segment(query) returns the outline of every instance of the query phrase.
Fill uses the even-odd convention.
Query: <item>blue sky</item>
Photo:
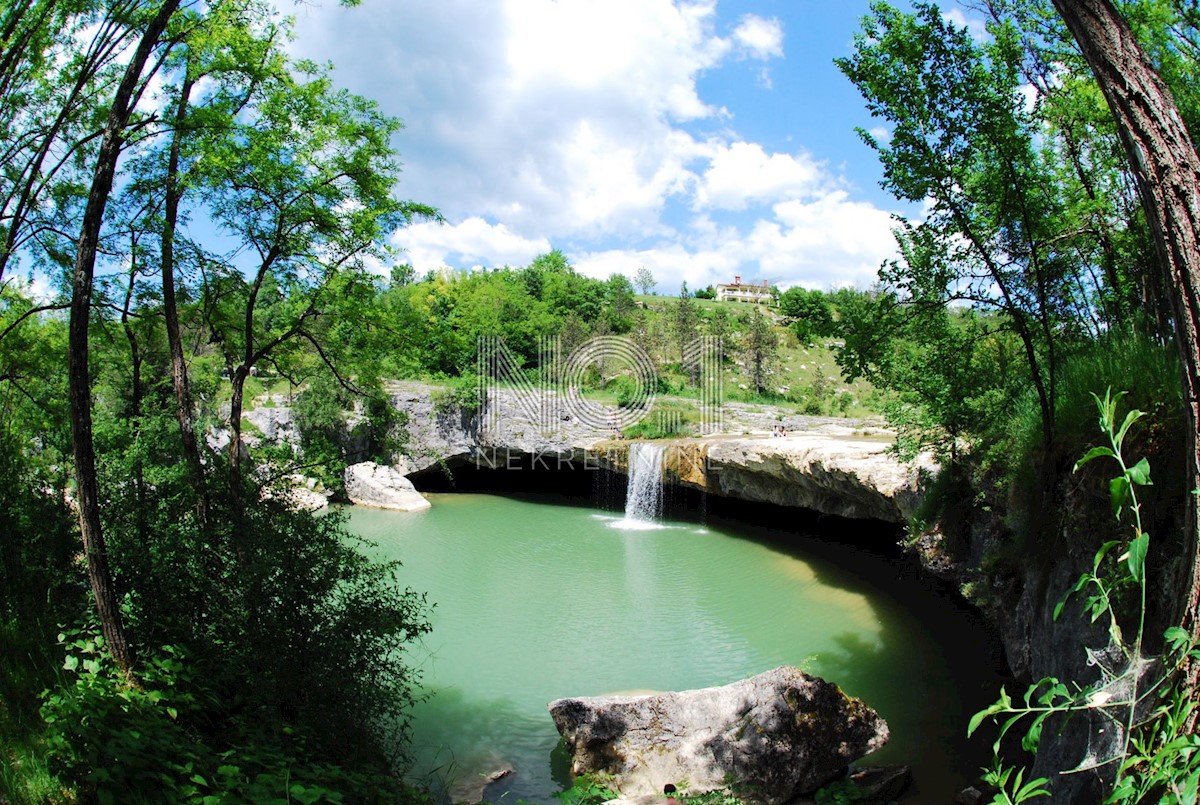
[[[646,266],[657,276],[660,293],[675,293],[683,280],[694,288],[740,276],[819,288],[871,284],[881,261],[893,255],[892,212],[912,213],[878,189],[879,163],[853,130],[874,127],[857,92],[831,62],[847,53],[868,3],[782,0],[367,0],[355,10],[329,3],[288,9],[297,17],[296,55],[334,63],[339,84],[375,99],[407,126],[395,140],[404,168],[398,194],[439,207],[446,223],[421,223],[396,232],[392,240],[419,272],[440,267],[517,266],[552,248],[561,249],[580,271],[601,277]],[[966,23],[964,12],[947,6],[952,17]]]

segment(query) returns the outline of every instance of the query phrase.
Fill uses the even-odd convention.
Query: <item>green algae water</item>
[[[724,684],[785,664],[797,665],[864,699],[887,719],[893,736],[889,745],[863,763],[904,763],[913,766],[914,786],[908,802],[947,802],[976,776],[986,757],[986,744],[967,745],[964,731],[971,713],[993,700],[997,688],[986,638],[967,615],[911,578],[901,579],[893,562],[827,540],[743,526],[728,521],[643,523],[630,529],[618,513],[490,494],[430,494],[433,508],[416,514],[352,508],[350,529],[376,543],[379,556],[402,560],[401,582],[430,595],[433,631],[409,658],[423,673],[422,686],[431,695],[414,711],[415,778],[449,792],[454,799],[478,799],[485,775],[510,767],[513,771],[485,791],[489,801],[547,801],[567,783],[567,762],[546,706],[558,697],[697,688]]]

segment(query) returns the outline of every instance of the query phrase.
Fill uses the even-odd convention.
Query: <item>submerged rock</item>
[[[911,768],[903,765],[858,767],[852,770],[848,777],[855,790],[855,801],[868,805],[874,803],[884,804],[896,801],[907,788],[911,779]]]
[[[373,462],[364,462],[346,467],[343,478],[347,497],[355,504],[379,508],[406,511],[414,511],[429,508],[431,504],[415,488],[410,480],[394,468],[377,464]]]
[[[862,701],[848,696],[835,685],[791,667],[783,667],[722,687],[639,696],[613,696],[559,699],[548,705],[552,716],[571,753],[573,774],[601,772],[612,776],[623,797],[662,794],[673,786],[693,792],[734,786],[742,797],[774,805],[813,791],[842,774],[849,763],[883,746],[890,736],[886,722]]]
[[[451,802],[467,805],[492,801],[489,795],[489,788],[498,782],[507,778],[515,773],[515,768],[510,764],[506,762],[489,772],[481,774],[473,774],[458,780],[450,788],[448,792]]]

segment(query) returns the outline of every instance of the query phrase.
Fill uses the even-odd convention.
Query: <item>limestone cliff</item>
[[[667,440],[666,481],[741,500],[805,508],[832,515],[907,523],[938,468],[931,461],[900,462],[888,453],[889,437],[880,428],[862,423],[852,428],[842,420],[790,417],[791,436],[773,437],[761,412],[740,412],[736,407],[725,415],[729,435]],[[418,473],[440,464],[503,467],[512,455],[535,456],[545,464],[626,472],[627,444],[577,416],[551,394],[537,409],[529,410],[513,391],[492,391],[491,408],[484,412],[467,412],[434,404],[428,385],[398,382],[391,389],[393,404],[407,416],[408,449],[397,463],[406,473]]]

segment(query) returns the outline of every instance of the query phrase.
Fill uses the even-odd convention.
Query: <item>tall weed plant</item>
[[[1125,537],[1104,543],[1096,552],[1091,571],[1084,573],[1053,610],[1057,621],[1072,596],[1083,596],[1083,610],[1093,622],[1106,624],[1110,646],[1098,651],[1087,649],[1089,658],[1102,672],[1099,681],[1089,685],[1047,677],[1030,686],[1022,698],[1014,699],[1002,688],[999,700],[970,719],[968,736],[990,718],[999,722],[993,767],[985,771],[985,780],[997,789],[992,805],[1012,805],[1052,795],[1053,782],[1047,777],[1028,779],[1024,769],[1006,764],[1001,758],[1001,741],[1022,727],[1021,748],[1036,752],[1052,719],[1090,714],[1103,751],[1097,754],[1094,745],[1076,768],[1062,771],[1066,774],[1107,769],[1112,780],[1106,804],[1154,802],[1169,805],[1195,803],[1200,793],[1200,738],[1188,726],[1197,703],[1181,672],[1185,664],[1200,660],[1200,652],[1186,631],[1176,626],[1165,630],[1162,656],[1151,656],[1147,647],[1147,562],[1152,538],[1146,527],[1140,491],[1152,486],[1149,460],[1129,458],[1128,440],[1133,426],[1146,415],[1135,407],[1122,417],[1118,413],[1123,394],[1109,391],[1101,398],[1093,395],[1108,444],[1090,448],[1074,465],[1074,471],[1095,460],[1117,465],[1107,485],[1112,514],[1125,528]],[[1120,590],[1132,587],[1137,606],[1131,618],[1122,618],[1114,603]]]

